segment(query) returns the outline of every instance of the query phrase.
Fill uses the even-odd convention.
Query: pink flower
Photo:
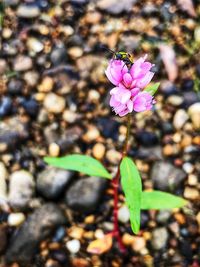
[[[138,87],[142,89],[148,85],[153,77],[154,73],[150,71],[153,65],[149,62],[145,62],[147,55],[143,56],[145,57],[142,57],[135,61],[135,62],[129,70],[125,64],[122,60],[111,60],[105,72],[107,77],[110,81],[112,83],[117,86],[120,82],[121,83],[126,87],[132,89],[130,88]]]
[[[153,98],[150,94],[146,92],[141,92],[140,88],[135,88],[131,90],[124,89],[120,84],[119,87],[116,87],[111,90],[110,95],[111,93],[110,106],[112,107],[116,114],[117,114],[121,117],[126,115],[126,114],[130,113],[134,110],[136,112],[142,112],[148,110],[150,110],[155,102]]]
[[[108,78],[116,87],[111,90],[110,93],[111,94],[110,105],[118,116],[124,116],[132,111],[139,112],[150,110],[155,101],[150,93],[142,91],[149,83],[153,77],[154,73],[150,71],[153,65],[149,62],[145,62],[147,56],[144,56],[135,61],[129,70],[122,60],[111,60],[105,72]]]

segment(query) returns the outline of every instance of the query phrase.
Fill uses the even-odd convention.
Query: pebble
[[[127,233],[124,233],[122,237],[122,241],[125,246],[129,246],[133,244],[134,240],[134,236]]]
[[[66,233],[65,227],[61,226],[57,228],[53,238],[52,241],[55,242],[59,242],[65,237]]]
[[[48,152],[50,156],[54,157],[58,157],[60,153],[60,147],[55,143],[51,143],[48,148]]]
[[[158,162],[155,162],[153,165],[150,176],[156,189],[162,190],[165,191],[172,191],[182,184],[181,183],[186,179],[187,175],[183,170],[178,168],[174,166],[171,163],[167,162],[162,161]]]
[[[168,238],[168,233],[166,229],[167,228],[161,227],[159,228],[158,228],[154,230],[153,230],[152,234],[152,238],[151,243],[153,247],[155,250],[159,250],[165,248],[167,244]]]
[[[56,199],[61,196],[61,195],[64,191],[68,183],[70,182],[73,175],[73,172],[68,171],[63,169],[56,168],[51,166],[47,166],[45,170],[39,173],[38,176],[36,183],[37,191],[44,197],[48,199]]]
[[[44,101],[44,106],[47,110],[47,111],[57,114],[62,113],[65,108],[65,100],[64,98],[53,93],[48,93],[45,98]]]
[[[57,47],[59,48],[54,48],[52,52],[51,53],[50,58],[52,63],[57,66],[57,65],[66,63],[67,57],[66,48],[64,47]]]
[[[199,197],[199,193],[198,189],[197,189],[190,187],[187,186],[184,190],[184,194],[183,194],[185,198],[192,200],[197,200]]]
[[[20,170],[12,173],[10,177],[9,189],[9,193],[8,197],[10,205],[15,209],[23,209],[28,207],[28,205],[34,194],[35,188],[35,184],[34,179],[31,173],[25,170]]]
[[[106,154],[106,158],[110,163],[114,164],[118,164],[121,158],[121,153],[115,150],[115,149],[111,149],[107,151]]]
[[[14,61],[13,69],[16,71],[25,71],[31,69],[33,65],[32,59],[31,58],[27,56],[20,55],[16,57]]]
[[[50,204],[45,204],[41,207],[37,209],[30,215],[28,217],[25,223],[15,232],[12,234],[9,245],[6,252],[6,261],[8,264],[13,262],[17,262],[23,266],[29,266],[33,261],[33,257],[35,256],[35,252],[38,248],[41,241],[49,237],[52,232],[52,230],[58,226],[66,223],[66,220],[60,208],[56,204],[52,204],[48,203]]]
[[[189,174],[188,177],[188,184],[191,186],[196,186],[198,184],[198,180],[197,176],[193,174]]]
[[[38,53],[42,51],[44,47],[43,43],[38,40],[35,38],[29,38],[27,42],[27,46],[29,49],[31,51],[35,53]]]
[[[11,213],[10,215],[9,213],[8,220],[8,225],[11,226],[18,226],[22,224],[25,220],[25,215],[22,213]]]
[[[70,110],[65,110],[63,114],[63,117],[64,121],[68,122],[69,123],[73,123],[77,120],[78,116],[79,115],[75,112]]]
[[[103,156],[104,158],[106,148],[105,147],[102,143],[96,143],[93,148],[92,150],[93,154],[94,157],[99,160],[103,159]]]
[[[189,118],[189,117],[185,110],[181,109],[177,110],[177,111],[174,116],[173,122],[173,126],[174,126],[176,130],[180,130],[187,121]]]
[[[78,253],[78,252],[80,249],[81,245],[79,240],[75,239],[68,241],[66,244],[67,249],[72,253],[74,254]]]
[[[101,178],[95,177],[86,177],[88,178],[81,179],[77,181],[76,181],[67,189],[65,198],[66,202],[67,205],[72,209],[76,211],[85,212],[90,212],[96,210],[96,209],[99,204],[100,200],[103,195],[104,190],[106,186],[107,182],[106,180]],[[78,198],[76,197],[79,196]]]
[[[98,128],[92,125],[91,124],[88,128],[87,132],[85,133],[83,137],[86,142],[90,142],[95,140],[100,136],[100,132],[99,132]]]
[[[44,77],[41,83],[41,84],[38,85],[38,90],[41,92],[47,93],[51,91],[52,91],[54,85],[54,81],[51,77],[47,76],[45,77]]]
[[[101,0],[97,2],[97,7],[102,10],[114,15],[117,15],[124,11],[129,12],[131,11],[133,6],[136,2],[136,0],[120,0],[122,1],[115,0],[111,0],[109,1],[105,0]]]
[[[7,198],[7,187],[6,180],[8,176],[7,170],[3,162],[0,162],[0,204],[6,200]]]
[[[168,97],[167,100],[168,103],[176,107],[180,106],[183,102],[184,100],[182,96],[174,95],[172,95]]]
[[[21,122],[18,117],[13,117],[11,118],[6,120],[6,122],[2,121],[1,120],[0,127],[0,152],[4,152],[9,150],[12,149],[16,148],[16,145],[25,140],[28,136],[27,126],[26,124]]]
[[[4,96],[4,98],[3,96],[0,102],[0,118],[1,118],[10,114],[12,110],[12,100],[8,97]]]
[[[84,232],[84,229],[80,227],[74,226],[73,226],[69,228],[68,231],[68,236],[75,239],[81,240],[83,236]]]
[[[67,52],[68,52],[68,53],[71,57],[75,59],[81,57],[83,55],[83,51],[81,47],[75,46],[74,47],[70,47]]]
[[[20,18],[32,19],[38,17],[40,14],[40,9],[36,6],[32,5],[28,5],[22,4],[17,8],[17,16],[22,17]]]
[[[146,246],[146,239],[145,241],[144,237],[135,236],[134,239],[133,243],[132,244],[132,249],[136,252],[141,252]]]
[[[192,173],[194,169],[194,165],[189,162],[185,162],[182,167],[184,171],[188,174]]]
[[[129,222],[130,216],[129,210],[127,206],[126,205],[121,207],[120,208],[118,211],[118,219],[120,222],[125,224],[125,223]]]
[[[35,71],[27,71],[24,75],[24,80],[26,81],[27,85],[31,86],[32,87],[36,86],[38,82],[39,78],[39,74]]]
[[[171,211],[169,210],[160,210],[157,215],[157,217],[156,217],[158,222],[161,223],[167,223],[168,220],[171,216]]]
[[[196,103],[190,106],[188,110],[188,113],[192,121],[192,122],[194,129],[198,130],[199,128],[200,130],[200,102]]]
[[[22,80],[14,78],[10,79],[10,80],[8,84],[8,92],[13,95],[21,94],[23,90],[24,84],[24,82]]]
[[[145,131],[141,131],[137,133],[136,134],[136,139],[140,145],[143,145],[145,147],[150,147],[156,145],[158,142],[158,138],[156,134],[152,132]]]

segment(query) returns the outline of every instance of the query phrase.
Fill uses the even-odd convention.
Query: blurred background
[[[81,267],[100,266],[104,267],[159,266],[185,266],[198,267],[200,255],[199,237],[200,219],[199,205],[200,137],[200,1],[182,0],[173,1],[101,0],[94,1],[84,0],[25,0],[5,0],[0,2],[0,205],[0,267],[27,267],[60,267],[64,266]],[[102,47],[102,45],[114,51],[122,50],[133,54],[134,58],[147,54],[150,61],[154,64],[154,81],[162,82],[155,98],[157,103],[152,111],[133,114],[129,155],[136,163],[141,173],[143,181],[143,189],[157,189],[183,196],[190,202],[185,209],[141,212],[141,230],[138,236],[133,235],[130,228],[127,208],[123,206],[124,198],[120,192],[119,222],[123,241],[128,253],[120,254],[115,241],[102,255],[92,255],[87,252],[87,248],[91,241],[112,230],[112,202],[113,188],[102,179],[85,177],[79,174],[46,166],[43,160],[44,155],[60,156],[72,153],[81,153],[90,155],[101,161],[113,174],[120,159],[120,153],[126,133],[125,120],[114,115],[109,106],[109,91],[112,87],[104,73],[108,61],[114,55]]]

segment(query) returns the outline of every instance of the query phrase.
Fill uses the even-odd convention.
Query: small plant
[[[111,60],[105,72],[107,77],[115,87],[110,92],[111,96],[110,101],[110,105],[117,115],[121,117],[127,116],[127,132],[123,150],[116,174],[113,178],[99,161],[89,156],[80,155],[74,154],[59,158],[51,157],[45,157],[45,161],[49,164],[57,167],[81,172],[88,175],[110,179],[112,183],[114,192],[114,201],[113,218],[114,228],[112,232],[105,236],[104,242],[109,244],[110,247],[112,244],[111,238],[114,237],[118,240],[119,248],[123,251],[124,249],[121,240],[118,222],[118,196],[119,186],[121,182],[122,187],[130,214],[130,222],[133,233],[138,234],[140,227],[140,214],[141,210],[147,210],[152,209],[156,210],[165,209],[170,209],[183,207],[187,202],[183,199],[171,194],[159,191],[142,191],[142,181],[138,170],[131,158],[127,157],[128,149],[128,145],[131,123],[131,114],[133,111],[138,112],[143,112],[151,109],[156,102],[154,99],[154,95],[159,86],[159,83],[149,84],[155,74],[151,71],[153,64],[146,62],[146,56],[140,58],[133,63],[129,64],[121,60],[115,58]],[[98,248],[97,240],[92,242],[93,244],[89,247],[88,252],[99,253],[106,252]]]

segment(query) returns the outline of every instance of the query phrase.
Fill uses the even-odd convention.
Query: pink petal
[[[110,103],[109,103],[111,107],[115,107],[119,105],[120,103],[116,100],[114,96],[112,95],[110,99]]]
[[[127,107],[130,113],[131,112],[133,111],[133,101],[131,100],[130,99],[127,103]]]
[[[125,73],[123,76],[123,80],[124,84],[127,88],[130,87],[131,84],[133,80],[132,76],[128,73]]]
[[[119,91],[119,87],[117,87],[113,88],[110,92],[110,95],[114,95],[118,93]]]
[[[147,86],[150,82],[154,75],[154,73],[149,71],[150,72],[146,72],[148,73],[142,78],[137,80],[137,84],[136,82],[137,87],[141,88],[141,89]]]
[[[129,112],[127,109],[125,110],[120,112],[119,115],[121,117],[122,117],[128,114]]]
[[[131,90],[131,96],[134,97],[140,92],[140,88],[135,88]]]

